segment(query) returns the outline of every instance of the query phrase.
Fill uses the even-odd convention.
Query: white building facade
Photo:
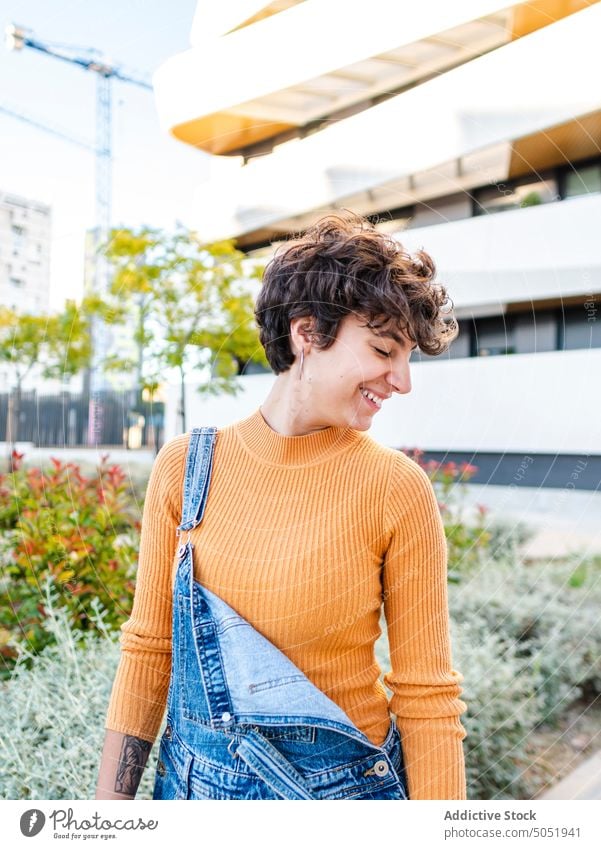
[[[36,314],[47,312],[49,307],[51,216],[51,209],[47,205],[15,195],[0,191],[0,304],[11,309]]]
[[[240,1],[238,20],[217,21],[200,3],[190,49],[169,61],[156,75],[157,100],[163,125],[179,139],[218,154],[210,181],[199,188],[196,227],[208,239],[234,237],[247,252],[269,253],[272,245],[332,210],[346,208],[369,216],[411,251],[422,247],[432,255],[455,306],[461,334],[445,356],[434,358],[416,355],[411,395],[392,398],[375,418],[371,435],[392,447],[419,447],[432,459],[465,460],[479,467],[478,483],[597,490],[601,485],[601,398],[594,380],[601,360],[601,59],[595,42],[601,29],[601,4],[556,3],[536,6],[485,2],[423,3],[419,8],[377,0],[376,7],[346,3],[344,16],[329,18],[336,3],[265,4]],[[243,393],[236,399],[201,399],[190,385],[187,419],[194,424],[225,424],[255,410],[270,387],[271,374],[243,377]],[[282,74],[244,66],[243,94],[235,101],[231,67],[237,53],[289,57]],[[336,42],[344,34],[344,46],[325,55],[302,39],[303,22]],[[216,83],[209,88],[184,84],[211,68]],[[168,405],[166,437],[175,434],[175,402]],[[228,83],[220,83],[220,67],[230,61]]]

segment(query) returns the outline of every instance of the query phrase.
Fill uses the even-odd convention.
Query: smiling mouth
[[[366,402],[372,411],[376,411],[381,409],[382,403],[382,399],[372,395],[374,393],[368,393],[368,390],[360,389],[360,393],[365,402]],[[374,397],[377,399],[374,401]]]

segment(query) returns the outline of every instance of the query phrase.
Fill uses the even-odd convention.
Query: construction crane
[[[145,80],[122,73],[119,67],[102,60],[100,52],[93,48],[82,48],[48,42],[43,42],[32,37],[31,31],[15,24],[9,24],[6,28],[6,45],[9,50],[19,51],[25,48],[33,49],[46,55],[96,73],[96,108],[95,189],[96,247],[94,269],[94,289],[97,294],[106,294],[109,286],[108,263],[98,248],[107,241],[111,224],[112,161],[112,99],[111,80],[115,79],[152,91],[152,85]],[[107,331],[96,318],[91,326],[93,358],[92,365],[86,381],[90,399],[88,430],[88,442],[96,446],[99,442],[102,423],[102,408],[99,392],[102,387],[102,380],[99,365],[107,352],[109,339]]]

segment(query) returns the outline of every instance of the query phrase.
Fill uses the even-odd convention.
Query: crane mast
[[[95,161],[95,251],[93,288],[96,294],[103,296],[108,293],[110,278],[108,263],[100,247],[107,243],[111,225],[112,195],[112,78],[149,90],[153,87],[145,80],[124,74],[117,66],[101,60],[99,51],[93,48],[82,49],[40,41],[33,37],[26,28],[11,24],[6,27],[6,45],[8,49],[18,51],[28,48],[96,73],[96,138]],[[105,386],[100,365],[108,352],[111,342],[109,329],[97,316],[91,319],[92,365],[86,376],[84,391],[89,395],[88,434],[88,444],[99,445],[102,429],[102,412],[101,391]]]

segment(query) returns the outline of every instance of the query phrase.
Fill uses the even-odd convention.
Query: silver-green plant
[[[449,586],[454,666],[464,674],[463,695],[469,709],[462,719],[468,733],[465,743],[469,798],[477,799],[531,798],[539,789],[528,775],[532,740],[538,726],[561,717],[580,694],[592,699],[601,692],[601,631],[598,614],[601,598],[601,572],[600,563],[526,565],[517,560],[489,564],[460,584]],[[63,611],[56,607],[54,586],[47,580],[42,589],[49,615],[45,623],[57,639],[34,657],[24,648],[10,679],[0,685],[0,799],[93,799],[104,736],[104,721],[119,654],[118,636],[103,624],[104,613],[97,602],[92,604],[95,629],[75,639]],[[151,799],[158,747],[154,745],[136,798]],[[377,646],[378,658],[385,671],[389,665],[385,630]]]
[[[95,630],[87,633],[76,642],[65,611],[56,606],[56,591],[48,579],[42,589],[48,614],[45,623],[57,640],[34,657],[22,645],[19,659],[10,679],[1,684],[0,717],[0,799],[93,799],[104,736],[104,721],[119,654],[118,638],[103,624],[104,612],[97,603],[92,602]],[[150,758],[138,792],[138,798],[151,798],[156,753]]]
[[[553,727],[575,700],[584,695],[593,700],[601,694],[601,631],[598,614],[601,597],[601,570],[592,563],[568,564],[551,562],[532,566],[513,559],[505,563],[488,564],[462,585],[450,588],[450,606],[454,629],[454,661],[465,677],[463,697],[469,706],[463,721],[468,733],[465,744],[470,798],[530,798],[538,789],[526,775],[531,755],[532,734],[542,725]]]

